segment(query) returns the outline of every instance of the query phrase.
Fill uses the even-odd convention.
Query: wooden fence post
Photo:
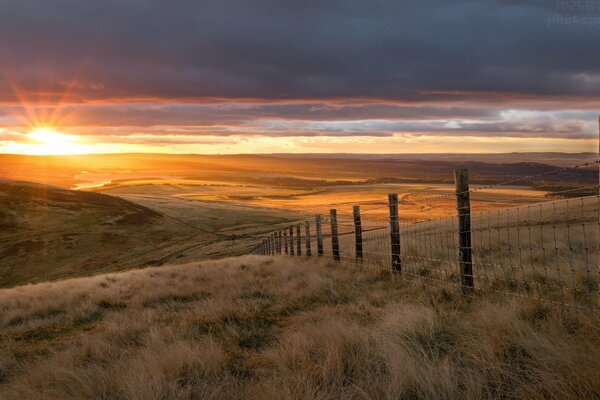
[[[292,256],[296,255],[294,253],[294,234],[293,225],[290,225],[289,230],[290,249],[290,255]]]
[[[270,254],[273,255],[274,255],[275,251],[274,252],[275,247],[275,243],[274,234],[271,234],[270,239]]]
[[[336,209],[331,209],[330,212],[331,234],[332,248],[333,257],[335,261],[340,261],[339,240],[338,236],[337,213]]]
[[[296,226],[296,239],[297,243],[296,250],[297,256],[302,256],[302,250],[301,243],[302,245],[301,229],[301,225],[299,222]]]
[[[278,245],[278,254],[282,254],[282,232],[280,231],[277,232],[278,237],[277,241]]]
[[[324,253],[323,240],[321,222],[321,216],[316,214],[315,219],[316,225],[317,245],[317,252],[319,257],[323,256]]]
[[[355,236],[355,255],[356,259],[362,261],[363,257],[363,247],[362,230],[360,212],[360,205],[354,205],[353,208],[354,230]]]
[[[391,253],[392,269],[393,272],[401,272],[401,256],[400,233],[399,227],[398,204],[398,194],[389,194],[388,198],[390,225]]]
[[[468,293],[472,291],[474,287],[472,264],[472,255],[470,201],[468,175],[468,169],[456,169],[454,172],[455,180],[458,218],[459,238],[459,259],[460,265],[461,285],[463,293]]]
[[[289,253],[288,236],[288,234],[286,230],[285,229],[283,233],[284,239],[284,245],[285,255],[288,255]]]
[[[306,254],[308,257],[312,256],[311,245],[311,244],[310,226],[308,221],[305,221],[304,225],[305,227],[305,236],[306,250]]]

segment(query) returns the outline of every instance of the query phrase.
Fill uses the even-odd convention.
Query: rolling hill
[[[0,259],[2,263],[0,270],[0,287],[137,267],[147,265],[159,265],[169,262],[245,253],[257,241],[252,237],[266,227],[289,220],[293,217],[281,211],[277,212],[261,207],[226,207],[220,204],[187,203],[185,220],[169,212],[172,208],[182,209],[179,204],[173,207],[163,205],[157,210],[118,197],[98,193],[69,190],[35,183],[1,180],[0,185]],[[239,226],[242,221],[247,222],[244,232],[236,236],[227,230]]]

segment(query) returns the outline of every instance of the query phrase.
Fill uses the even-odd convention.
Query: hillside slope
[[[257,241],[250,236],[270,227],[274,224],[290,220],[284,212],[274,213],[270,210],[258,207],[244,209],[197,203],[187,205],[185,218],[176,218],[165,212],[117,197],[98,193],[68,190],[34,183],[1,180],[0,188],[0,287],[67,277],[92,274],[148,265],[159,265],[169,262],[245,253]],[[248,220],[257,222],[246,226],[246,234],[233,241],[228,229],[238,226],[240,220]]]
[[[11,399],[406,399],[522,398],[533,399],[598,398],[600,394],[600,318],[588,310],[567,310],[488,295],[466,299],[451,290],[424,286],[419,282],[392,278],[387,272],[294,259],[247,257],[130,271],[0,290],[0,398]]]

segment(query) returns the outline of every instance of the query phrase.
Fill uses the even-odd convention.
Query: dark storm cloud
[[[591,18],[600,16],[599,10],[568,12],[557,9],[557,2],[476,0],[372,1],[341,0],[333,1],[229,0],[213,1],[106,0],[93,2],[76,0],[3,0],[0,4],[0,69],[29,97],[47,96],[52,99],[65,90],[74,77],[80,77],[71,87],[69,98],[75,101],[141,98],[181,99],[189,98],[264,99],[394,99],[402,101],[424,101],[436,98],[456,99],[466,98],[473,92],[499,97],[524,95],[543,96],[600,96],[600,53],[596,52],[600,29]],[[0,85],[0,100],[15,100],[4,80]],[[575,15],[593,22],[586,22],[556,18]]]

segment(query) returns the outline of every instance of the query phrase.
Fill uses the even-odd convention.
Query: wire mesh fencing
[[[403,276],[421,279],[428,282],[458,287],[464,292],[495,292],[537,298],[574,306],[592,306],[598,303],[598,257],[600,234],[600,199],[599,195],[551,200],[518,206],[484,210],[472,212],[467,194],[477,193],[481,188],[463,191],[458,185],[455,193],[428,198],[426,202],[439,201],[450,215],[426,220],[416,220],[409,210],[416,204],[392,193],[387,200],[354,206],[351,210],[332,210],[330,215],[320,215],[311,220],[292,224],[289,228],[274,235],[274,245],[260,244],[253,252],[257,254],[286,254],[290,256],[322,257],[337,261],[354,263],[359,267],[385,269]],[[279,251],[278,242],[280,236],[286,240],[286,248]]]

